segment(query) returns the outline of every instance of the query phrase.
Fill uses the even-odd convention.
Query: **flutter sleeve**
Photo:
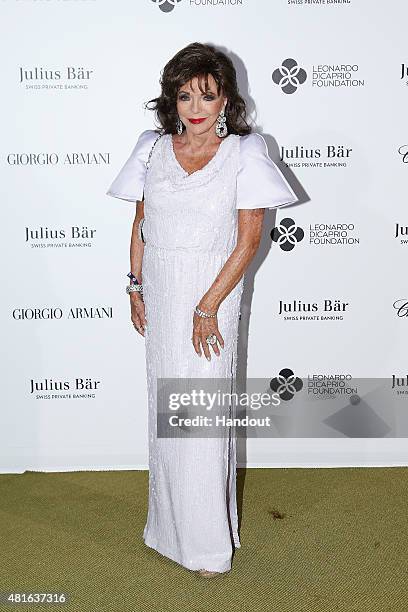
[[[255,132],[241,137],[240,142],[240,159],[237,177],[237,198],[236,209],[270,208],[271,209],[293,203],[299,199],[276,164],[270,159],[265,141],[262,135]]]
[[[131,202],[142,201],[143,197],[144,187],[146,172],[146,164],[151,148],[159,133],[154,130],[145,130],[140,135],[129,157],[113,181],[106,193],[107,195]]]

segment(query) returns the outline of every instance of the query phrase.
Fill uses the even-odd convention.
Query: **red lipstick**
[[[189,118],[189,121],[194,124],[198,124],[205,120],[207,118]]]

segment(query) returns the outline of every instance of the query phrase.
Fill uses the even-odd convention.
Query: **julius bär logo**
[[[277,377],[273,378],[270,382],[270,387],[272,391],[279,394],[281,400],[286,401],[293,399],[295,393],[299,392],[303,387],[303,383],[301,379],[295,375],[293,371],[288,368],[283,368],[279,373]]]
[[[273,82],[281,87],[282,91],[287,94],[292,94],[296,92],[299,86],[303,84],[306,81],[307,75],[306,71],[298,65],[294,59],[288,58],[283,61],[281,66],[273,71],[272,76]]]
[[[401,244],[408,244],[408,226],[404,226],[397,223],[395,225],[395,238],[400,238]]]
[[[299,242],[304,238],[304,232],[302,228],[296,225],[293,219],[289,218],[284,218],[277,227],[273,228],[270,235],[273,241],[277,243],[280,248],[285,251],[291,251],[296,245]]]
[[[157,5],[158,5],[161,11],[167,13],[172,12],[175,7],[181,0],[151,0]]]

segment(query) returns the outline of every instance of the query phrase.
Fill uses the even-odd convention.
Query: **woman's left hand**
[[[223,349],[224,347],[224,340],[218,328],[218,323],[216,317],[207,318],[201,317],[196,313],[194,311],[193,320],[193,331],[192,340],[196,353],[200,356],[202,355],[201,346],[207,359],[211,361],[210,345],[213,349],[215,354],[219,356],[220,354],[218,342]],[[211,345],[207,343],[206,338],[213,333],[217,338],[217,342]]]

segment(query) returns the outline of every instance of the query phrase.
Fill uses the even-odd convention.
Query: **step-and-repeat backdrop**
[[[106,190],[131,151],[141,131],[154,128],[154,116],[143,104],[158,95],[161,68],[179,49],[194,41],[214,44],[232,57],[253,128],[264,135],[269,151],[299,197],[299,204],[266,212],[264,237],[256,258],[247,274],[240,329],[238,377],[240,384],[277,391],[283,400],[273,413],[268,435],[258,433],[238,440],[239,464],[253,466],[407,465],[407,339],[408,294],[406,272],[408,233],[407,191],[408,133],[405,125],[408,96],[407,7],[403,0],[388,4],[366,0],[162,0],[2,0],[1,5],[1,47],[2,291],[1,310],[4,343],[2,352],[1,471],[147,468],[147,409],[144,340],[131,325],[127,282],[130,236],[136,205],[106,196]]]

